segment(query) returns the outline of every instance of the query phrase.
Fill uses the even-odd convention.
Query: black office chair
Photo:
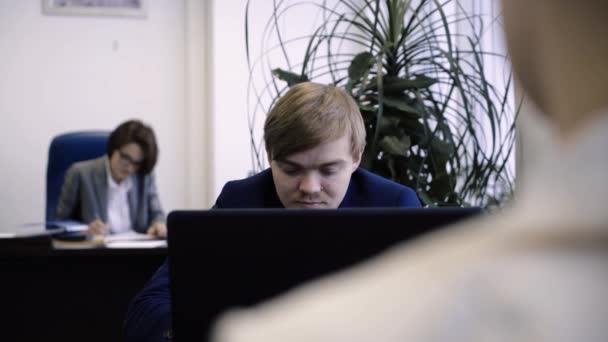
[[[74,162],[96,158],[106,153],[107,143],[110,132],[104,131],[77,131],[58,135],[53,138],[49,148],[47,169],[46,190],[46,222],[55,220],[56,211],[66,171]]]

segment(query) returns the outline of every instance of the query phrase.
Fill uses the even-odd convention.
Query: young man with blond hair
[[[267,117],[264,128],[264,140],[271,168],[245,180],[227,182],[215,204],[215,208],[327,208],[350,207],[419,207],[420,203],[413,190],[373,174],[359,167],[365,144],[365,127],[356,102],[341,88],[308,82],[295,85],[277,101]]]
[[[420,207],[420,202],[412,189],[381,177],[359,167],[365,146],[365,127],[356,102],[341,88],[309,82],[294,85],[275,104],[265,120],[264,136],[270,168],[246,179],[228,182],[222,190],[213,208],[291,208],[330,209],[350,207]],[[171,322],[168,266],[166,261],[130,305],[125,323],[125,334],[127,341],[160,341],[170,334]]]

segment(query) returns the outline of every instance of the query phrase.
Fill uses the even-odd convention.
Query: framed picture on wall
[[[118,16],[141,17],[145,17],[146,13],[145,11],[144,0],[42,0],[42,10],[44,14],[57,15],[80,15],[103,16]]]

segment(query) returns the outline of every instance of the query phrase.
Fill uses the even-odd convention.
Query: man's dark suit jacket
[[[171,306],[168,264],[166,260],[145,287],[134,299],[130,305],[127,314],[124,327],[126,341],[132,342],[139,341],[165,341],[170,334],[171,322]],[[409,188],[376,175],[359,167],[352,175],[345,197],[341,203],[339,208],[354,207],[420,207],[421,205],[414,191]],[[271,169],[266,170],[246,179],[228,182],[222,190],[213,208],[279,208],[283,207],[277,195],[272,176]]]

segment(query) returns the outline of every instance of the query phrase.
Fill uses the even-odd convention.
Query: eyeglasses
[[[120,150],[118,150],[119,155],[120,159],[123,163],[131,165],[136,168],[139,168],[142,164],[144,160],[134,160],[131,156],[124,152]]]

